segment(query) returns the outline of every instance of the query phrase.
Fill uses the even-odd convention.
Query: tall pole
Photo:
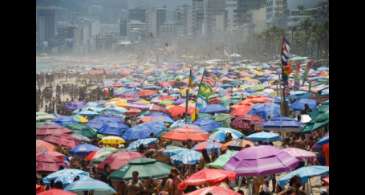
[[[281,58],[282,64],[281,68],[282,70],[282,79],[281,81],[282,85],[281,102],[281,115],[284,116],[288,116],[288,107],[285,97],[286,84],[283,79],[284,79],[284,67],[286,64],[285,65],[283,61]],[[281,47],[280,50],[280,52],[283,52],[282,49],[283,51],[284,37],[283,35]],[[281,56],[282,58],[282,53]]]

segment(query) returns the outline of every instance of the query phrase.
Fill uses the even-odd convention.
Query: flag
[[[281,51],[281,55],[282,71],[282,78],[284,85],[288,85],[288,79],[289,75],[291,72],[291,68],[289,64],[288,63],[290,53],[290,48],[289,43],[284,36],[283,38]]]
[[[209,85],[205,83],[201,83],[201,84],[200,88],[198,92],[198,96],[201,96],[205,98],[206,99],[208,99],[210,95],[211,96],[213,94],[213,90]]]
[[[189,80],[188,84],[188,88],[192,88],[193,84],[193,78],[192,73],[192,69],[190,68]]]

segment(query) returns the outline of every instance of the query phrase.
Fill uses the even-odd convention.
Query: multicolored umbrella
[[[297,167],[300,161],[286,152],[276,148],[272,146],[263,145],[261,146],[250,147],[240,151],[230,159],[224,167],[224,169],[234,171],[240,176],[261,176],[270,175],[278,173],[290,171]]]
[[[221,155],[214,161],[208,164],[207,163],[207,167],[210,167],[219,169],[223,168],[225,164],[229,161],[230,158],[238,152],[239,151],[227,150],[225,154]]]
[[[188,195],[205,195],[209,193],[213,194],[214,195],[240,195],[239,193],[229,189],[223,187],[217,186],[210,186],[212,187],[208,187],[202,188],[198,190],[194,191],[190,193],[185,194]]]
[[[183,181],[178,185],[178,189],[182,191],[186,189],[189,186],[198,186],[203,184],[216,185],[223,181],[227,179],[232,181],[236,179],[236,173],[232,171],[229,171],[217,169],[211,169],[205,168],[193,174]]]
[[[199,163],[199,162],[202,158],[203,157],[201,153],[193,150],[182,150],[182,151],[170,157],[172,164],[179,165],[179,164],[192,165]]]
[[[148,158],[139,158],[129,162],[129,163],[118,170],[111,173],[110,178],[114,180],[127,180],[132,178],[132,174],[135,170],[139,173],[139,178],[143,179],[150,178],[162,178],[166,177],[170,174],[171,168],[171,166],[164,163],[159,162],[154,159]]]
[[[279,134],[270,132],[256,132],[258,133],[254,133],[246,137],[248,139],[252,141],[259,142],[270,142],[279,141],[281,140],[281,136]]]
[[[117,170],[128,163],[130,161],[139,158],[143,157],[142,153],[125,151],[121,151],[119,152],[113,153],[104,160],[98,164],[97,168],[100,170],[104,170],[105,165],[109,165],[112,171],[113,170]]]
[[[329,173],[329,167],[327,166],[308,166],[306,167],[302,167],[283,176],[279,178],[278,183],[281,187],[284,187],[289,181],[292,177],[297,176],[301,179],[302,184],[306,183],[310,177],[316,176],[325,175]]]
[[[141,145],[148,146],[148,145],[156,143],[158,139],[156,138],[148,138],[144,139],[140,139],[133,142],[128,145],[127,149],[130,150],[137,150],[140,146]]]
[[[59,182],[60,182],[65,186],[74,182],[75,177],[79,176],[80,180],[81,179],[84,177],[89,177],[89,173],[78,169],[62,169],[47,176],[42,179],[43,183],[48,184],[50,184],[52,180],[54,183]]]
[[[76,192],[92,191],[95,192],[101,192],[104,194],[108,194],[112,195],[116,193],[116,192],[112,187],[105,183],[101,181],[90,178],[85,178],[81,180],[79,180],[69,185],[64,189],[66,190]]]
[[[208,140],[209,134],[206,132],[198,129],[184,128],[177,128],[170,131],[169,131],[162,135],[162,138],[170,140],[179,141],[185,141],[189,140],[196,141],[204,141]]]

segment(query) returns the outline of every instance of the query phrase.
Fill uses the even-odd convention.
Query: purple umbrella
[[[85,105],[85,102],[79,101],[75,101],[73,102],[69,102],[65,104],[65,108],[70,111],[71,111],[81,108]]]
[[[297,167],[300,161],[286,152],[272,146],[262,145],[248,148],[239,152],[230,159],[224,167],[224,169],[234,171],[236,172],[238,176],[259,176],[270,175],[278,173],[290,171]]]

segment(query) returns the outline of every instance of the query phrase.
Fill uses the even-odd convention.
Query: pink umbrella
[[[282,150],[297,158],[302,160],[314,158],[316,157],[316,154],[313,152],[312,152],[305,150],[297,148],[286,148]]]
[[[197,186],[208,183],[212,185],[218,184],[226,179],[233,180],[237,177],[235,172],[218,169],[210,169],[206,168],[197,172],[190,176],[178,185],[179,190],[183,190],[185,189],[189,186]]]
[[[103,170],[105,165],[110,165],[111,170],[117,170],[121,167],[127,164],[131,160],[135,160],[133,159],[141,158],[143,155],[141,153],[137,152],[132,152],[120,151],[122,152],[117,152],[108,156],[105,160],[98,164],[97,168],[100,170]]]
[[[224,167],[224,169],[234,171],[236,172],[238,176],[256,176],[271,175],[277,173],[285,172],[290,171],[297,167],[300,161],[286,152],[272,146],[264,145],[258,146],[250,147],[240,151],[230,159]]]
[[[211,194],[216,195],[238,195],[240,194],[232,190],[218,186],[211,186],[213,187],[208,187],[202,188],[200,189],[187,194],[185,195],[205,195],[210,192]]]

